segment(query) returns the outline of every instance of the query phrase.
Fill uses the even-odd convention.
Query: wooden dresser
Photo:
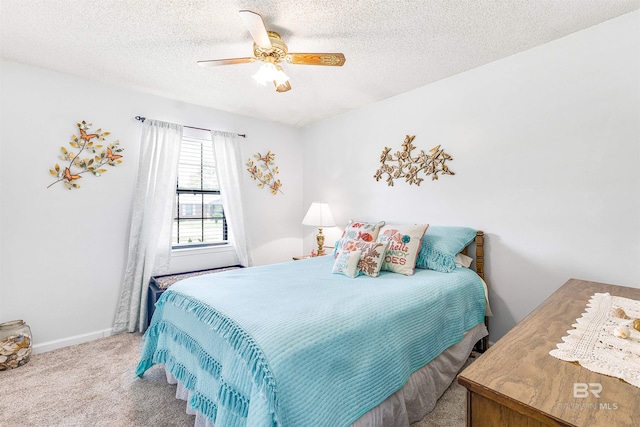
[[[517,427],[550,426],[640,426],[640,389],[616,378],[592,372],[574,363],[563,361],[549,355],[584,311],[588,301],[593,294],[607,292],[611,294],[640,301],[640,289],[623,287],[579,280],[571,279],[459,375],[457,381],[467,389],[467,426],[480,427],[512,426]],[[580,383],[574,392],[574,383]]]

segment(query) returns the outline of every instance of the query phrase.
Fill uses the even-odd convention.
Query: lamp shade
[[[336,225],[333,218],[332,214],[327,203],[325,202],[313,202],[307,212],[302,222],[303,225],[313,226],[320,227],[331,227]]]
[[[264,86],[268,82],[274,81],[277,86],[282,85],[286,83],[289,79],[280,65],[275,64],[271,62],[264,62],[259,69],[252,77],[260,84]]]

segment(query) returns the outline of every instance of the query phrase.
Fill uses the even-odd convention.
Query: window
[[[227,225],[221,201],[221,197],[216,170],[213,149],[211,140],[184,136],[182,142],[178,167],[172,238],[173,248],[216,245],[227,243]]]

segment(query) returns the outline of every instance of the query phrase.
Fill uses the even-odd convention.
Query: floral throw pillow
[[[371,223],[349,220],[341,237],[345,239],[361,240],[368,242],[375,242],[382,226],[386,223],[382,221],[375,223]]]
[[[354,278],[359,275],[359,270],[358,266],[361,255],[361,251],[357,250],[352,251],[348,251],[344,250],[340,254],[336,259],[333,266],[332,273],[341,274],[345,275],[349,277]]]
[[[349,220],[341,237],[336,244],[334,254],[335,258],[340,253],[346,241],[351,240],[356,240],[368,242],[375,242],[378,236],[380,230],[386,222],[382,221],[376,223],[372,223]]]
[[[381,270],[385,270],[406,275],[413,275],[415,269],[417,256],[420,249],[422,239],[429,225],[423,224],[421,225],[387,225],[383,227],[377,239],[379,242],[388,243]]]
[[[384,255],[387,247],[387,243],[375,242],[369,242],[354,240],[346,240],[342,251],[353,251],[358,250],[361,252],[360,259],[358,262],[358,269],[364,274],[373,277],[377,277],[381,269]]]

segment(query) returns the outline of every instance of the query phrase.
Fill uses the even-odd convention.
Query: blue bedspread
[[[265,266],[242,269],[191,278],[173,285],[159,300],[151,325],[146,334],[137,374],[141,376],[152,365],[161,363],[192,392],[191,405],[214,422],[217,427],[249,426],[254,427],[347,426],[403,386],[412,373],[426,364],[448,347],[460,341],[464,332],[484,320],[485,298],[481,280],[472,270],[460,269],[448,274],[418,269],[412,277],[383,271],[378,278],[363,276],[354,279],[331,273],[333,258],[329,256]]]

